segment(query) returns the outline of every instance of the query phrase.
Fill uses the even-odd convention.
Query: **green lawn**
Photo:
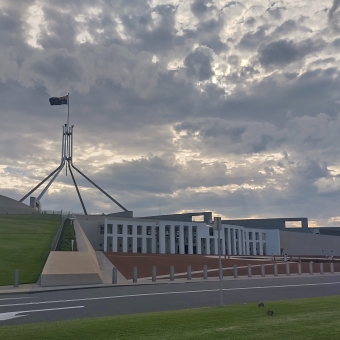
[[[153,313],[89,319],[82,319],[50,323],[42,323],[0,327],[1,338],[8,340],[27,339],[31,340],[48,339],[65,339],[100,340],[117,339],[121,340],[132,339],[136,340],[185,339],[205,340],[224,339],[262,339],[266,340],[291,339],[299,339],[334,340],[340,338],[340,296],[333,297],[280,301],[265,303],[265,308],[258,308],[256,304],[248,304],[220,307],[185,310],[171,312]],[[275,312],[275,316],[267,316],[265,311],[270,308]]]
[[[0,285],[13,285],[14,269],[20,269],[20,283],[35,283],[38,279],[49,253],[52,241],[61,223],[61,215],[35,215],[0,215]]]

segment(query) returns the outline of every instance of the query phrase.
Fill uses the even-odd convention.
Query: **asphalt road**
[[[73,319],[163,311],[212,306],[219,305],[220,299],[219,289],[220,285],[218,281],[209,281],[207,282],[198,282],[167,284],[124,286],[34,293],[34,294],[11,295],[0,296],[0,326]],[[233,304],[267,302],[277,300],[336,295],[340,295],[340,275],[312,276],[278,278],[265,278],[229,280],[223,282],[223,296],[225,305]]]

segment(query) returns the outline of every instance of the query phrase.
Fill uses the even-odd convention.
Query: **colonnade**
[[[218,232],[212,227],[200,222],[156,221],[144,221],[141,219],[110,220],[105,218],[103,229],[104,244],[104,251],[142,253],[181,254],[193,254],[218,255]],[[222,255],[266,255],[266,239],[264,230],[254,229],[231,225],[222,225],[222,229],[220,234],[221,250]]]

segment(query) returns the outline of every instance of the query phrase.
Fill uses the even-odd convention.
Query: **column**
[[[206,255],[210,255],[210,237],[207,237],[206,240]]]
[[[133,237],[132,242],[132,251],[133,253],[137,253],[137,225],[132,225],[132,239]]]
[[[227,235],[228,249],[227,248],[228,252],[228,255],[231,255],[231,239],[230,228],[227,228]]]
[[[200,230],[200,226],[197,226],[196,231],[196,253],[198,254],[202,254],[201,243],[201,239],[199,231]]]
[[[112,240],[112,252],[117,252],[117,224],[113,224],[112,227],[112,235],[113,233]]]
[[[241,255],[242,253],[242,233],[241,229],[238,229],[238,255]]]
[[[244,247],[245,247],[244,255],[249,255],[248,250],[249,250],[248,239],[248,235],[246,231],[243,232],[244,238],[244,245],[245,243]]]
[[[107,218],[105,218],[104,221],[104,243],[103,241],[104,249],[105,253],[107,250]]]
[[[233,251],[233,255],[237,255],[236,250],[236,230],[237,229],[233,228],[233,238],[232,243]]]
[[[169,229],[170,239],[170,252],[171,254],[175,254],[175,227],[174,225],[170,225],[170,231]]]
[[[156,245],[156,226],[154,225],[151,226],[152,243],[152,253],[156,253],[157,252]]]
[[[221,255],[225,255],[225,229],[226,228],[222,227],[221,232]]]
[[[127,225],[125,224],[123,224],[122,229],[123,229],[122,238],[122,250],[123,252],[127,252]]]
[[[218,238],[216,234],[213,240],[214,240],[214,249],[215,247],[214,251],[215,255],[216,255],[220,254],[217,252],[219,251],[218,244]],[[217,235],[217,230],[216,233]]]
[[[141,249],[142,247],[141,251],[142,253],[146,253],[147,251],[147,226],[143,225],[142,226],[142,233],[141,237],[142,235]]]
[[[184,250],[184,226],[180,225],[179,228],[179,250],[180,250],[179,252],[180,254],[184,254],[185,253]]]
[[[165,225],[161,225],[160,223],[159,228],[159,253],[161,254],[165,254]]]
[[[192,226],[188,226],[188,254],[193,254],[193,237],[192,228],[193,230]]]

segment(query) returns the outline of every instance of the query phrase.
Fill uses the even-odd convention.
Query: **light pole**
[[[214,228],[218,230],[218,245],[219,263],[219,272],[220,290],[220,305],[223,306],[223,298],[222,279],[223,273],[222,269],[221,256],[221,244],[220,231],[222,226],[221,223],[221,217],[215,217],[214,220]]]

